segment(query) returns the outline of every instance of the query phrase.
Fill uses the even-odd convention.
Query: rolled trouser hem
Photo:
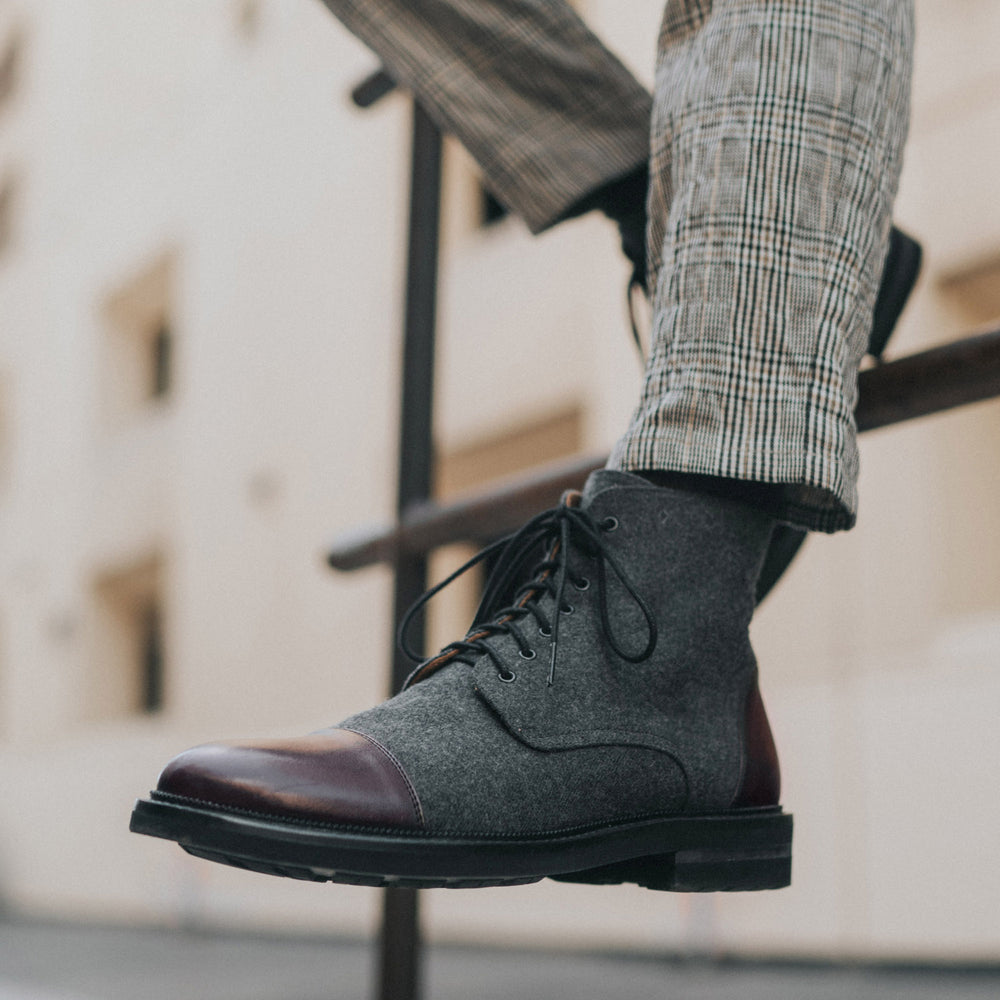
[[[701,475],[774,485],[782,488],[769,495],[773,504],[768,510],[778,521],[804,530],[831,533],[852,529],[856,522],[857,510],[857,495],[853,483],[850,487],[810,482],[794,474],[780,471],[742,475],[728,467],[723,469],[693,459],[671,439],[661,438],[656,442],[643,441],[640,455],[623,440],[608,459],[607,468],[631,472],[656,470]],[[785,463],[775,462],[776,469],[789,466]]]

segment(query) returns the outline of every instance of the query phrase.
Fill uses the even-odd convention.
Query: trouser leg
[[[375,51],[394,78],[410,89],[443,130],[455,135],[479,162],[491,191],[538,233],[589,193],[646,162],[649,154],[650,95],[599,41],[564,0],[322,0],[350,30]]]
[[[664,469],[782,485],[780,517],[804,527],[830,531],[851,526],[855,518],[858,459],[854,419],[858,366],[864,351],[886,249],[908,115],[912,38],[912,0],[669,0],[664,17],[656,79],[652,130],[649,254],[654,302],[653,343],[640,404],[611,461],[621,469]]]

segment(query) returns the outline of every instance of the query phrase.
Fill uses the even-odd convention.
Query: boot
[[[151,798],[136,803],[132,830],[177,841],[192,854],[248,869],[299,878],[381,886],[466,887],[529,883],[543,878],[600,883],[634,882],[654,889],[692,891],[777,888],[789,884],[792,819],[780,807],[777,756],[757,684],[757,668],[748,635],[756,579],[774,522],[763,513],[734,501],[654,486],[630,473],[602,470],[558,507],[535,518],[492,553],[497,561],[471,632],[419,666],[398,696],[325,730],[298,739],[203,746],[182,754],[167,765]]]

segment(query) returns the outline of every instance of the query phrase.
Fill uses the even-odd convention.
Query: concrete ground
[[[0,921],[0,1000],[364,1000],[373,996],[371,946],[354,942],[231,936],[211,933],[92,927]],[[815,966],[769,963],[709,963],[638,957],[436,946],[426,952],[424,1000],[718,1000],[995,1000],[1000,996],[1000,965],[991,969],[907,969]]]

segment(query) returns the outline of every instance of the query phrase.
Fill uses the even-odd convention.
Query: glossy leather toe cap
[[[412,830],[423,826],[420,803],[408,778],[397,760],[375,740],[350,730],[330,729],[304,737],[266,742],[239,742],[201,746],[184,752],[169,763],[160,776],[157,791],[214,806],[322,824],[381,826]]]

